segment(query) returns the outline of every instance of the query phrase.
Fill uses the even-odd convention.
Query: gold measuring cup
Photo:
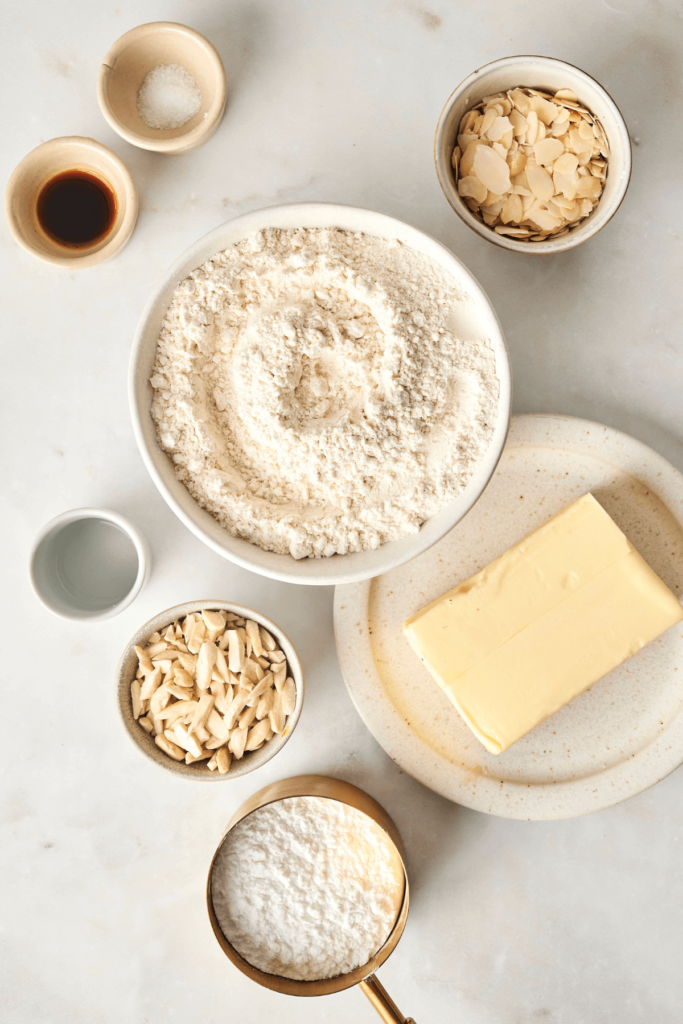
[[[307,775],[288,779],[269,785],[252,796],[239,808],[230,821],[212,860],[207,881],[207,906],[213,932],[224,953],[239,970],[253,981],[276,992],[300,996],[317,996],[337,992],[358,984],[386,1024],[415,1024],[412,1018],[405,1018],[376,977],[374,973],[394,950],[405,928],[409,906],[409,888],[402,842],[396,826],[380,805],[366,793],[351,784],[325,776]],[[262,972],[243,959],[222,933],[214,911],[211,891],[212,877],[215,860],[228,833],[239,821],[258,808],[285,798],[311,796],[332,799],[346,804],[369,816],[388,834],[396,849],[404,869],[404,893],[401,908],[394,926],[385,943],[367,964],[351,972],[328,979],[311,981],[298,981]]]

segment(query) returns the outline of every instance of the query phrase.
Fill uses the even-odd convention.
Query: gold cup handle
[[[412,1018],[405,1018],[375,975],[375,973],[360,982],[359,986],[371,1003],[385,1024],[416,1024]]]

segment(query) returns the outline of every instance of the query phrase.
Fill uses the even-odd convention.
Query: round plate
[[[411,562],[373,580],[337,587],[335,597],[335,631],[338,655],[347,688],[361,717],[383,748],[404,770],[441,795],[470,808],[505,817],[536,820],[572,817],[611,806],[657,783],[683,761],[683,624],[676,625],[499,756],[489,754],[470,731],[409,646],[400,627],[410,615],[472,575],[580,495],[591,491],[658,575],[680,599],[683,589],[683,476],[660,456],[627,435],[592,422],[561,416],[514,416],[507,444],[494,477],[472,512],[436,545]]]

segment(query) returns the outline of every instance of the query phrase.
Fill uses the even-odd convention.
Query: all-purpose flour
[[[245,960],[262,971],[296,980],[313,980],[333,977],[365,965],[384,944],[395,924],[403,900],[404,874],[400,860],[388,836],[370,817],[340,802],[314,796],[283,799],[252,812],[232,829],[219,851],[212,874],[211,891],[216,918],[225,936]]]
[[[268,229],[218,254],[179,284],[163,322],[151,383],[154,389],[152,411],[160,443],[172,459],[177,477],[227,531],[272,551],[300,558],[371,549],[413,531],[461,492],[492,439],[499,391],[494,355],[488,340],[463,322],[467,298],[459,293],[452,278],[437,263],[397,242],[335,229],[286,230]]]

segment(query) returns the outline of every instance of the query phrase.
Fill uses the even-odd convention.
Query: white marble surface
[[[383,754],[351,707],[337,666],[332,631],[332,592],[271,583],[220,560],[176,521],[150,483],[134,444],[126,401],[126,365],[134,326],[154,281],[189,243],[224,219],[257,206],[298,199],[334,200],[373,207],[413,223],[451,246],[484,284],[495,304],[510,342],[518,411],[556,411],[594,418],[633,433],[683,469],[680,198],[681,132],[666,130],[680,116],[683,9],[679,0],[522,0],[512,5],[496,0],[195,0],[92,2],[74,0],[23,0],[2,7],[3,178],[29,149],[55,135],[88,134],[110,145],[128,164],[140,189],[141,216],[129,248],[109,265],[73,273],[43,265],[16,247],[2,224],[3,358],[3,738],[0,859],[1,1019],[8,1024],[160,1024],[167,1021],[314,1022],[372,1021],[373,1011],[356,990],[310,1002],[274,995],[251,984],[230,966],[210,933],[204,902],[205,873],[222,828],[241,800],[270,780],[306,771],[335,774],[367,788],[393,815],[406,841],[413,896],[409,928],[381,976],[403,1010],[422,1024],[627,1024],[679,1022],[683,997],[681,904],[682,771],[625,805],[582,819],[541,824],[499,820],[451,805],[410,780]],[[500,251],[477,238],[452,214],[438,187],[430,150],[440,106],[462,77],[486,61],[517,51],[565,58],[596,76],[615,97],[636,139],[633,181],[622,210],[598,238],[566,255],[536,259]],[[121,647],[140,622],[175,601],[214,595],[256,605],[283,625],[295,641],[309,673],[301,725],[282,755],[257,774],[230,784],[203,787],[168,778],[136,752],[116,720],[112,675]],[[224,57],[230,89],[226,120],[205,149],[168,159],[133,149],[107,128],[94,98],[98,63],[114,39],[134,24],[161,18],[187,22],[209,36]],[[30,541],[43,522],[64,509],[89,504],[109,506],[131,516],[147,534],[154,551],[153,581],[131,608],[109,623],[87,627],[55,620],[32,598],[26,574]]]

